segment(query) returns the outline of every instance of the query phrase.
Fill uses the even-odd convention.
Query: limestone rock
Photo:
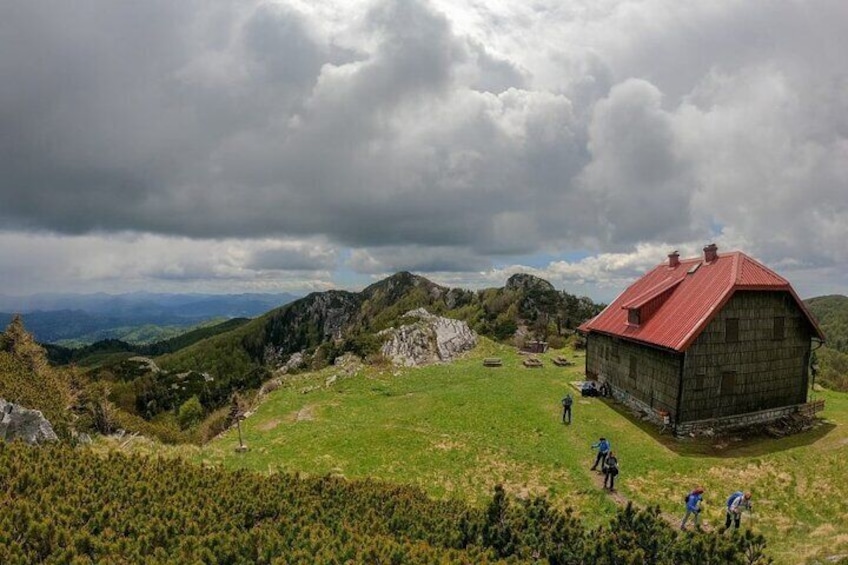
[[[132,356],[125,361],[134,363],[138,365],[142,369],[148,372],[157,374],[161,372],[161,370],[158,366],[153,359],[143,356]]]
[[[304,356],[303,352],[298,352],[291,355],[289,359],[280,367],[279,371],[281,374],[285,374],[291,371],[300,367],[304,362]]]
[[[396,365],[409,366],[418,366],[441,362],[448,362],[474,347],[477,342],[477,336],[465,322],[433,315],[424,309],[420,308],[407,313],[405,316],[419,318],[415,323],[385,330],[379,334],[388,337],[381,349],[381,353]]]
[[[552,284],[545,280],[530,274],[524,273],[518,273],[511,276],[507,281],[505,287],[506,290],[517,290],[526,292],[530,291],[555,292],[555,289]]]
[[[346,353],[335,358],[333,365],[342,370],[344,374],[349,376],[358,372],[362,368],[363,362],[360,357],[352,353]]]
[[[28,409],[0,398],[0,439],[7,441],[12,441],[16,439],[21,439],[27,443],[32,444],[42,443],[46,441],[57,441],[58,439],[49,421],[45,419],[40,411]]]

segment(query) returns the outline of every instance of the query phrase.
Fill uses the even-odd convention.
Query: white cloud
[[[320,241],[240,240],[235,239],[199,240],[151,235],[121,234],[106,236],[99,234],[72,237],[47,234],[24,234],[0,232],[0,288],[3,294],[19,294],[51,291],[58,289],[71,292],[159,291],[222,292],[231,290],[264,292],[322,290],[331,287],[330,275],[336,250]]]
[[[5,3],[0,9],[0,216],[7,240],[32,253],[3,251],[0,264],[6,285],[54,284],[198,284],[206,277],[218,284],[331,284],[341,268],[372,274],[409,268],[473,286],[501,277],[489,268],[541,253],[589,252],[593,257],[574,263],[554,262],[540,272],[565,282],[613,290],[640,268],[660,261],[671,247],[699,246],[714,238],[725,249],[738,247],[805,280],[828,276],[827,288],[846,288],[848,195],[848,41],[844,32],[848,4],[840,0],[809,3],[729,0],[695,3],[666,0],[541,0],[536,2],[420,0],[130,3],[82,2]],[[76,265],[51,248],[80,253],[89,245],[91,263]],[[137,234],[134,246],[109,241]],[[305,275],[292,275],[284,266],[299,266]]]

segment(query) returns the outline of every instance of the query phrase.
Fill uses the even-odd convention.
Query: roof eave
[[[610,337],[617,338],[640,344],[641,345],[649,346],[653,348],[676,353],[682,353],[683,351],[670,346],[636,338],[631,336],[626,336],[619,334],[597,330],[590,330],[593,332]]]

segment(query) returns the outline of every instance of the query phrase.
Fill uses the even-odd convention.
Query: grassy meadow
[[[805,433],[781,439],[763,438],[732,441],[676,440],[643,423],[619,405],[595,398],[583,398],[568,384],[582,378],[583,353],[569,351],[566,355],[577,364],[564,369],[549,362],[559,351],[540,356],[545,362],[543,369],[525,369],[515,349],[485,341],[470,356],[451,364],[411,369],[363,367],[352,375],[332,366],[320,372],[289,377],[284,386],[268,395],[241,427],[249,452],[236,454],[237,436],[234,429],[191,455],[200,463],[267,472],[286,471],[317,475],[328,474],[419,485],[434,497],[456,497],[480,504],[498,483],[517,496],[544,494],[558,506],[570,506],[590,526],[610,518],[616,503],[600,487],[600,476],[589,470],[595,455],[590,445],[602,435],[609,438],[622,466],[616,490],[638,504],[657,504],[668,515],[682,517],[684,495],[697,484],[706,488],[704,519],[708,526],[723,523],[723,503],[730,492],[739,488],[753,491],[754,513],[743,516],[743,524],[767,536],[769,551],[778,564],[806,563],[848,553],[848,489],[844,478],[848,446],[848,395],[826,391],[814,394],[826,398],[825,424]],[[560,400],[568,389],[575,398],[573,425],[562,425]],[[489,355],[503,358],[503,367],[485,368],[480,361]]]

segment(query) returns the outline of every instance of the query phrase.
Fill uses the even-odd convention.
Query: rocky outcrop
[[[262,360],[265,365],[279,367],[288,356],[297,352],[310,351],[324,343],[341,339],[345,336],[346,331],[353,323],[360,310],[362,299],[358,294],[344,291],[331,290],[325,292],[312,294],[270,313],[266,317],[261,340],[248,340],[244,342],[253,358]]]
[[[153,359],[143,356],[132,356],[125,361],[128,363],[135,363],[141,371],[157,374],[161,372],[161,370],[158,366]]]
[[[44,417],[40,411],[28,409],[16,404],[0,399],[0,439],[7,441],[12,441],[18,438],[30,444],[38,444],[47,441],[57,441],[58,439],[49,421]]]
[[[556,291],[552,284],[545,280],[530,274],[524,273],[518,273],[511,276],[507,281],[505,287],[506,290],[521,291],[525,292],[536,291],[547,292]]]
[[[406,317],[419,318],[415,323],[385,330],[379,334],[388,338],[381,348],[381,353],[395,364],[403,366],[418,366],[441,362],[448,362],[474,347],[477,342],[477,335],[462,321],[432,315],[423,308],[407,312]]]
[[[301,367],[304,363],[304,356],[303,352],[298,352],[291,355],[289,359],[280,367],[279,371],[282,375],[290,372]]]

